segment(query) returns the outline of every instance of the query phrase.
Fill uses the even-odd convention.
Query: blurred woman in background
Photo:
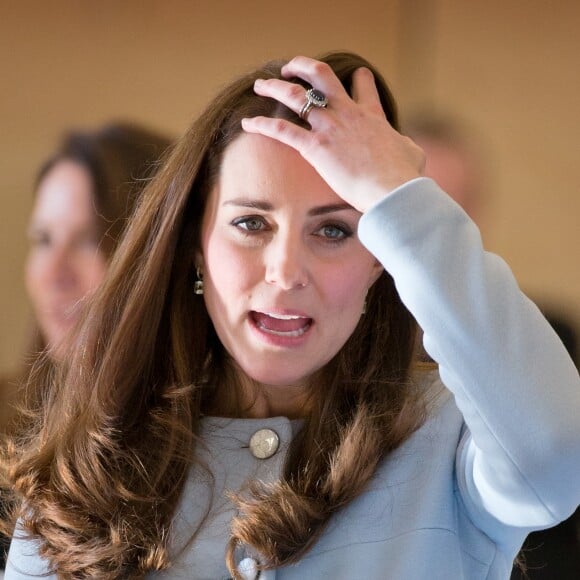
[[[60,149],[40,170],[36,187],[36,197],[28,232],[30,247],[25,274],[27,290],[37,323],[37,352],[47,345],[52,356],[58,359],[67,333],[76,321],[81,302],[102,280],[109,260],[133,207],[136,195],[146,179],[154,173],[159,158],[170,143],[166,138],[136,126],[118,124],[108,126],[95,133],[73,133],[66,137]]]

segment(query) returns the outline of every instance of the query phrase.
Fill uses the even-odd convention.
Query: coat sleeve
[[[423,329],[425,349],[439,365],[441,378],[454,395],[467,427],[457,453],[456,474],[462,499],[471,519],[499,544],[508,528],[547,528],[570,515],[580,502],[580,382],[577,371],[560,340],[536,307],[520,290],[507,264],[495,254],[484,251],[478,229],[461,208],[430,179],[419,178],[403,185],[373,207],[359,221],[359,236],[362,242],[381,262],[394,279],[401,298]]]

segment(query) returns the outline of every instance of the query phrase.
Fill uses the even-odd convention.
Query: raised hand
[[[263,117],[243,119],[243,127],[245,131],[271,137],[295,149],[309,162],[336,193],[359,211],[363,212],[400,185],[421,175],[424,165],[424,153],[414,142],[397,132],[388,122],[382,109],[372,72],[365,68],[358,68],[353,75],[352,98],[346,91],[328,64],[299,55],[282,68],[282,75],[287,79],[298,77],[306,81],[328,98],[327,108],[312,106],[307,113],[307,120],[311,127],[310,131],[284,119]],[[286,80],[268,79],[255,81],[254,91],[259,95],[274,98],[299,114],[306,103],[306,92],[303,86]]]

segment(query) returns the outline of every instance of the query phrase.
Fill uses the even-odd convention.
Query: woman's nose
[[[267,283],[275,285],[284,290],[290,290],[307,286],[310,280],[307,251],[297,239],[292,239],[289,235],[275,240],[270,243],[267,249],[265,279]]]
[[[74,257],[69,249],[64,247],[56,247],[51,250],[50,255],[46,256],[47,262],[45,266],[46,278],[52,288],[63,291],[68,291],[75,288],[78,283],[78,278],[74,262]]]

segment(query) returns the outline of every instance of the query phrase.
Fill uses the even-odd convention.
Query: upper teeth
[[[283,320],[292,320],[304,318],[304,317],[297,315],[290,315],[274,313],[263,313],[270,317]]]

